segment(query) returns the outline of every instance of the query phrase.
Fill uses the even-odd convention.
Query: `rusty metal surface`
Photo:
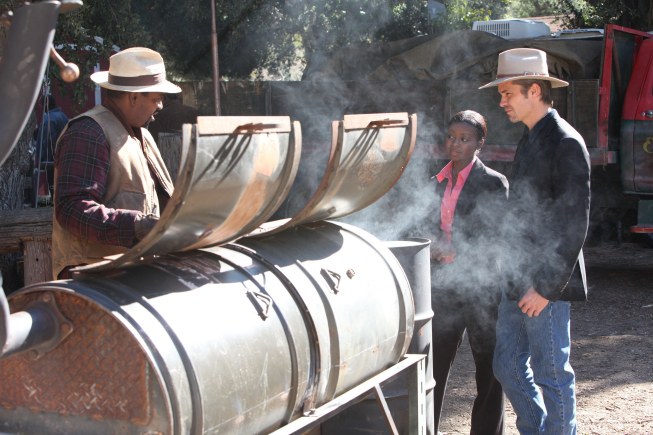
[[[320,220],[340,218],[356,212],[372,204],[385,194],[397,181],[405,169],[414,148],[416,133],[416,114],[410,116],[406,113],[381,113],[383,114],[345,115],[343,121],[332,122],[332,144],[326,171],[318,189],[306,206],[293,218],[266,223],[248,235],[257,236],[276,233],[292,226]]]
[[[15,11],[2,55],[0,65],[0,165],[4,162],[19,138],[22,132],[37,98],[42,78],[46,67],[59,10],[59,2],[49,1],[44,1],[33,4],[26,4]]]
[[[55,293],[56,301],[62,313],[76,326],[68,338],[53,350],[37,360],[30,359],[29,353],[19,355],[0,361],[0,405],[6,408],[25,408],[35,412],[45,411],[68,415],[85,416],[100,420],[107,419],[124,420],[140,426],[147,424],[151,417],[148,389],[149,366],[145,355],[129,332],[108,314],[89,302],[70,293]],[[19,311],[38,298],[39,292],[20,295],[9,300],[13,312]]]
[[[174,192],[158,223],[148,235],[128,252],[116,258],[76,269],[81,271],[110,269],[143,257],[201,248],[228,242],[249,233],[270,217],[281,203],[289,191],[295,177],[301,152],[301,130],[298,122],[291,124],[289,117],[199,117],[197,125],[184,125],[180,168]]]

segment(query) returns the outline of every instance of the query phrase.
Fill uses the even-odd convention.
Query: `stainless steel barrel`
[[[410,282],[415,305],[415,332],[409,347],[409,354],[427,354],[426,382],[426,427],[427,435],[434,435],[434,411],[433,390],[435,386],[433,375],[432,323],[433,313],[431,306],[431,282],[429,253],[430,239],[415,238],[384,243],[398,259]],[[371,396],[322,424],[322,435],[355,435],[384,434],[388,433],[387,425],[374,396]],[[382,390],[398,430],[400,434],[408,433],[409,423],[407,385],[404,375],[382,386]]]
[[[99,274],[84,274],[72,280],[31,285],[10,298],[11,311],[18,311],[46,292],[52,294],[62,314],[75,328],[63,342],[41,357],[27,353],[0,360],[0,417],[3,432],[34,434],[244,434],[267,433],[320,405],[396,363],[407,350],[413,334],[414,310],[409,283],[398,261],[381,242],[358,228],[336,223],[320,222],[296,227],[267,238],[239,240],[237,244],[146,259]]]

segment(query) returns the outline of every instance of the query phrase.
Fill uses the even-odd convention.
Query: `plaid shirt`
[[[101,202],[105,193],[110,163],[110,155],[109,144],[101,127],[92,118],[81,118],[70,125],[60,139],[54,158],[57,174],[55,196],[55,216],[60,225],[79,238],[95,241],[103,244],[130,247],[134,244],[134,223],[139,211],[106,208]]]

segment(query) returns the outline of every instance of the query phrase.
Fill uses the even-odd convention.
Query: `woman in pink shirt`
[[[447,155],[451,160],[433,180],[437,206],[431,215],[432,235],[431,253],[433,274],[432,285],[434,375],[436,382],[434,393],[435,431],[437,435],[447,379],[457,351],[467,331],[476,367],[477,396],[472,409],[471,434],[499,435],[504,433],[504,395],[500,384],[494,377],[492,363],[495,344],[495,327],[501,292],[499,284],[500,270],[501,241],[497,230],[508,196],[508,183],[505,176],[485,166],[477,156],[485,140],[487,129],[484,117],[473,110],[456,113],[450,122],[446,138]]]

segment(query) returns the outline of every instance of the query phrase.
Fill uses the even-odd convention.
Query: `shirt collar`
[[[437,176],[438,183],[441,183],[445,178],[450,179],[452,178],[453,170],[453,163],[451,160],[440,172]],[[463,181],[466,181],[467,177],[468,177],[470,172],[478,157],[476,155],[470,164],[465,167],[458,175],[463,178]]]
[[[111,100],[111,99],[107,98],[102,102],[102,106],[111,111],[114,116],[119,120],[127,132],[130,136],[135,138],[142,142],[142,137],[141,133],[140,128],[135,128],[131,127],[121,109]]]
[[[528,135],[528,139],[529,143],[533,143],[536,138],[548,121],[550,119],[551,119],[556,111],[555,109],[552,109],[542,118],[537,122],[533,128],[529,131]]]

